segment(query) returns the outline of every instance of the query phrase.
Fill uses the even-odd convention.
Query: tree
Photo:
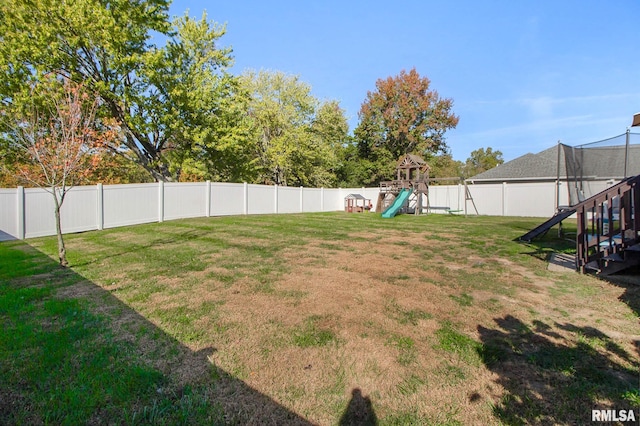
[[[339,154],[342,147],[348,139],[349,126],[345,115],[345,111],[340,107],[338,101],[328,101],[320,104],[320,105],[311,124],[311,131],[317,142],[318,151],[313,165],[312,178],[312,184],[316,187],[327,187],[336,186],[337,182],[337,174],[340,167],[340,161]]]
[[[359,113],[360,122],[354,133],[358,143],[360,157],[376,163],[386,174],[393,169],[387,162],[395,162],[404,154],[410,153],[426,157],[430,154],[446,151],[445,132],[449,129],[455,128],[458,122],[458,117],[452,113],[453,100],[449,99],[441,99],[437,92],[430,89],[430,79],[420,76],[414,68],[408,73],[403,70],[398,76],[376,81],[376,91],[368,93]]]
[[[460,161],[454,160],[451,154],[448,152],[441,154],[425,158],[430,167],[430,177],[435,179],[442,178],[463,178],[463,168],[464,164]],[[449,181],[448,184],[456,183],[453,181]]]
[[[343,111],[336,102],[321,103],[311,95],[311,89],[296,76],[290,76],[280,72],[246,72],[241,78],[250,95],[248,114],[250,125],[250,142],[255,173],[254,181],[262,183],[295,186],[321,186],[335,184],[335,169],[337,165],[336,149],[347,137],[348,125]]]
[[[131,161],[122,155],[116,153],[109,149],[104,148],[95,153],[96,165],[86,177],[86,184],[95,184],[99,183],[106,184],[153,183],[153,177],[142,167],[137,163]]]
[[[86,91],[84,87],[68,80],[51,79],[34,86],[34,92],[49,99],[46,106],[34,104],[32,109],[14,122],[6,137],[12,151],[22,158],[15,171],[20,178],[49,192],[54,200],[54,211],[58,245],[58,255],[60,264],[64,267],[68,265],[65,246],[61,228],[60,211],[68,191],[90,173],[99,162],[98,151],[110,140],[116,138],[116,127],[105,120],[97,120],[98,98]],[[64,87],[59,91],[59,84]]]
[[[500,164],[504,163],[501,150],[493,151],[491,147],[486,148],[486,150],[482,148],[472,151],[470,156],[466,161],[464,168],[464,175],[468,178],[493,168]]]
[[[48,73],[55,72],[74,81],[83,81],[87,88],[99,94],[103,100],[101,113],[109,115],[120,123],[123,137],[121,141],[125,148],[113,146],[114,152],[128,154],[157,180],[179,180],[182,163],[196,150],[209,150],[220,138],[219,130],[227,127],[220,124],[226,120],[226,100],[234,95],[235,81],[225,70],[231,63],[230,49],[218,49],[216,43],[225,32],[225,27],[206,21],[206,15],[199,21],[185,16],[170,24],[167,13],[169,2],[165,0],[87,0],[65,1],[35,0],[27,2],[20,0],[5,0],[0,5],[0,98],[4,105],[23,102],[28,96],[31,85]],[[153,44],[154,40],[167,40],[163,48]]]

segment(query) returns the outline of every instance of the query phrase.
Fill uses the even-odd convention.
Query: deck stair
[[[593,272],[604,275],[609,275],[640,264],[640,214],[634,214],[640,206],[640,174],[625,179],[605,190],[573,206],[561,209],[551,218],[519,238],[521,241],[530,242],[535,238],[544,234],[555,225],[575,214],[577,223],[575,267],[580,272]]]
[[[595,272],[602,275],[609,275],[640,264],[640,215],[635,214],[636,208],[640,206],[640,174],[623,180],[617,184],[589,198],[574,206],[577,218],[576,255],[576,268],[582,272]]]

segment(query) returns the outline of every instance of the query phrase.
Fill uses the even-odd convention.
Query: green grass
[[[3,410],[4,420],[10,424],[44,424],[126,423],[157,419],[160,406],[163,422],[212,420],[220,419],[215,402],[204,414],[202,408],[204,395],[192,392],[188,396],[158,396],[158,390],[166,386],[169,380],[163,373],[137,360],[135,344],[118,340],[109,326],[107,317],[91,313],[89,302],[82,299],[56,297],[57,290],[79,280],[73,272],[61,270],[54,262],[14,243],[0,245],[0,257],[20,262],[0,271],[0,281],[10,284],[0,286],[0,315],[3,325],[3,332],[0,336],[0,393],[14,404],[12,410]],[[10,279],[27,276],[26,271],[50,274],[12,285]]]
[[[417,327],[419,320],[424,320],[432,318],[432,315],[420,309],[407,309],[400,306],[395,299],[390,299],[385,306],[385,310],[388,316],[396,321],[400,324],[405,325],[409,324]]]
[[[386,344],[387,345],[396,349],[397,351],[397,362],[402,366],[408,366],[415,362],[417,355],[416,350],[417,350],[415,341],[412,337],[394,334],[387,339]]]
[[[322,317],[316,316],[312,316],[306,319],[304,324],[294,330],[292,338],[294,345],[303,348],[322,346],[324,346],[337,341],[337,337],[333,331],[318,324],[322,319]]]
[[[450,295],[451,298],[456,301],[459,305],[464,307],[471,306],[473,303],[473,296],[470,295],[466,293],[462,293],[460,296],[454,295]]]
[[[460,359],[467,363],[474,365],[479,363],[479,359],[477,354],[480,347],[480,344],[466,335],[456,330],[452,323],[448,321],[444,321],[441,325],[441,328],[437,330],[435,334],[438,342],[437,348],[449,353],[457,355]]]

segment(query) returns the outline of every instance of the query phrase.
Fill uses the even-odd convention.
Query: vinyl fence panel
[[[22,191],[22,187],[17,189],[0,189],[0,241],[3,241],[22,238],[19,231],[19,222],[23,222],[24,218],[19,218],[18,201],[18,190]]]
[[[30,238],[51,235],[55,234],[56,230],[55,225],[54,209],[55,204],[51,194],[40,188],[26,188],[24,196],[24,218],[25,238]],[[65,223],[61,221],[64,230]]]
[[[300,202],[300,188],[284,187],[278,187],[278,213],[301,213]]]
[[[226,183],[211,183],[211,197],[210,216],[236,215],[240,215],[244,213],[245,203],[244,184]]]
[[[248,214],[264,214],[275,213],[275,191],[278,189],[273,186],[257,185],[247,185],[248,195]]]
[[[499,216],[503,215],[504,211],[502,192],[503,188],[503,184],[483,184],[479,185],[468,185],[468,189],[471,196],[472,200],[466,201],[466,211],[470,214],[475,214],[474,204],[480,215],[492,215]]]
[[[551,217],[555,213],[556,207],[556,184],[552,182],[544,183],[520,183],[509,185],[507,184],[503,185],[504,203],[504,216],[512,216]]]
[[[206,212],[206,196],[207,184],[203,182],[201,183],[164,183],[164,195],[163,199],[164,203],[164,219],[167,220],[183,218],[200,217],[204,217]]]
[[[96,186],[83,186],[71,188],[66,196],[61,209],[61,219],[62,229],[64,233],[80,232],[98,229],[98,195]],[[53,216],[53,210],[49,214]],[[54,227],[53,232],[56,232]]]
[[[325,188],[323,191],[323,211],[336,211],[344,209],[342,190],[338,189],[329,189]]]
[[[429,205],[432,213],[447,213],[447,209],[454,210],[464,210],[464,185],[432,185],[429,189]]]
[[[322,212],[322,203],[323,205],[322,194],[323,190],[318,188],[300,188],[302,199],[302,212]]]
[[[154,183],[148,184],[110,185],[103,186],[104,228],[108,228],[136,224],[153,222],[161,220],[159,212],[159,185]]]

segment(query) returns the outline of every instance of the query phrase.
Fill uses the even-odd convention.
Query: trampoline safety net
[[[578,146],[570,146],[558,143],[558,180],[566,180],[568,185],[569,201],[572,206],[602,191],[612,184],[618,182],[626,177],[640,174],[640,134],[627,132],[627,133],[603,140]]]

